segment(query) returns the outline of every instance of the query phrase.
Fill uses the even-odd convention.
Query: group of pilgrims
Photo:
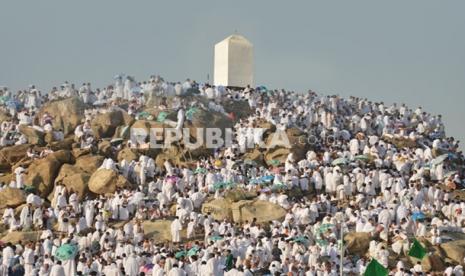
[[[457,139],[446,136],[441,116],[428,113],[420,107],[412,109],[404,105],[386,104],[355,97],[345,98],[335,95],[321,95],[312,91],[301,93],[257,87],[231,88],[198,83],[189,79],[183,82],[169,82],[158,76],[151,76],[148,81],[138,82],[132,77],[117,75],[113,84],[101,89],[93,89],[90,83],[84,83],[79,88],[67,82],[44,93],[33,85],[15,93],[6,87],[0,89],[1,107],[11,118],[0,123],[0,147],[29,143],[28,138],[18,130],[20,125],[28,125],[40,131],[53,131],[55,140],[64,139],[63,129],[53,128],[54,117],[46,113],[38,120],[33,120],[43,104],[59,99],[78,97],[89,107],[85,112],[85,120],[73,131],[82,148],[91,147],[94,141],[91,124],[96,115],[119,107],[114,102],[128,101],[126,112],[135,118],[157,98],[162,99],[155,108],[177,110],[177,121],[172,125],[181,128],[190,121],[186,111],[192,104],[182,100],[182,95],[194,91],[209,104],[203,107],[213,112],[224,112],[224,100],[245,102],[253,111],[251,115],[235,120],[233,145],[216,149],[214,155],[197,160],[194,167],[181,167],[168,160],[158,167],[153,158],[143,155],[133,161],[105,159],[99,169],[113,170],[135,184],[132,188],[117,189],[114,194],[80,198],[76,190],[57,184],[50,198],[42,198],[33,191],[28,192],[25,205],[17,212],[9,206],[3,210],[4,231],[36,231],[38,236],[35,241],[2,242],[0,275],[51,276],[102,275],[109,276],[169,275],[232,276],[269,275],[314,276],[363,275],[374,260],[388,271],[389,275],[464,275],[462,266],[465,261],[444,260],[443,271],[427,271],[421,260],[409,261],[408,253],[414,241],[419,240],[432,246],[438,246],[465,232],[465,203],[457,194],[464,186],[464,159]],[[296,128],[305,133],[311,148],[299,159],[291,151],[285,160],[273,166],[248,163],[242,157],[247,151],[246,142],[251,140],[257,148],[261,135],[249,131],[265,121],[279,130]],[[202,204],[213,198],[221,198],[233,188],[257,192],[257,199],[278,205],[287,212],[283,219],[264,223],[254,219],[246,221],[216,220],[213,214],[201,212]],[[158,240],[145,234],[143,221],[169,221],[170,242]],[[369,236],[367,252],[359,255],[349,252],[343,237],[354,233]],[[26,190],[25,176],[27,169],[20,166],[14,169],[14,177],[10,183],[1,183],[0,190],[9,187]],[[49,146],[41,152],[28,151],[27,158],[40,159],[54,152]],[[115,151],[137,146],[137,142],[130,139],[114,146]],[[218,187],[218,183],[234,183],[234,187]]]

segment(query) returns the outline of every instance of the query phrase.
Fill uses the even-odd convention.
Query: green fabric
[[[189,108],[186,112],[186,119],[188,120],[192,120],[192,119],[194,115],[198,110],[196,107],[191,107],[193,108]]]
[[[231,254],[229,254],[226,258],[225,264],[226,268],[225,270],[228,271],[232,269],[234,265],[233,260],[233,255]]]
[[[183,250],[184,251],[180,251],[175,254],[175,258],[178,259],[185,257],[187,253],[187,251]]]
[[[281,164],[282,163],[278,160],[270,160],[270,164],[273,166],[277,166]]]
[[[388,270],[375,259],[372,259],[370,263],[368,265],[365,271],[364,276],[387,276],[388,274]]]
[[[423,259],[426,255],[427,254],[426,249],[417,241],[419,240],[414,239],[413,243],[408,253],[409,256],[414,257],[418,259]]]
[[[78,252],[78,248],[77,245],[67,244],[65,244],[61,246],[56,250],[55,255],[56,258],[62,261],[74,259]]]
[[[164,112],[160,112],[157,117],[157,122],[163,123],[168,115],[168,113],[163,111]]]

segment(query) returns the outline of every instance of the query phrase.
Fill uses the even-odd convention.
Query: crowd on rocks
[[[96,275],[114,276],[123,275],[202,275],[307,275],[363,275],[371,259],[375,259],[393,275],[463,275],[465,249],[450,255],[442,246],[465,239],[465,203],[459,193],[464,187],[464,159],[457,139],[446,136],[441,116],[428,113],[420,107],[412,109],[404,105],[390,105],[361,98],[320,95],[312,91],[298,93],[282,90],[270,90],[265,87],[227,88],[198,83],[189,79],[174,83],[155,75],[145,82],[136,82],[133,77],[117,75],[114,84],[96,90],[87,82],[78,88],[68,82],[45,93],[33,85],[15,93],[4,86],[0,91],[2,114],[0,146],[4,148],[27,144],[26,159],[10,168],[11,178],[1,183],[0,193],[16,189],[24,192],[25,202],[19,205],[6,204],[3,209],[3,230],[0,275],[53,276]],[[174,113],[172,120],[163,118],[158,121],[179,129],[192,125],[197,108],[230,119],[235,137],[231,145],[214,149],[211,154],[184,163],[168,158],[158,161],[156,154],[141,153],[129,158],[114,158],[127,149],[137,151],[142,142],[131,136],[110,140],[112,155],[104,156],[87,181],[90,192],[82,194],[74,186],[57,183],[45,198],[42,186],[31,183],[29,163],[55,157],[56,147],[41,140],[41,147],[33,138],[51,135],[50,142],[59,143],[71,138],[75,148],[95,153],[103,139],[94,126],[97,116],[122,112],[132,120],[157,121],[148,109]],[[213,200],[224,199],[227,193],[241,191],[254,195],[253,200],[265,202],[283,210],[283,217],[263,220],[259,211],[249,219],[221,218],[202,207]],[[82,120],[66,130],[60,118],[43,108],[48,104],[75,97],[82,105]],[[261,146],[270,129],[287,133],[297,132],[299,139],[291,139],[291,148],[279,149],[285,154],[273,155],[272,151]],[[434,263],[409,259],[408,252],[414,239],[420,240],[428,250],[427,260],[439,255]],[[146,225],[163,220],[169,240],[149,235]],[[116,178],[114,188],[102,192],[94,187],[103,183],[103,174]],[[230,102],[242,102],[249,113],[240,115],[240,110],[228,111]],[[349,238],[355,234],[367,241],[357,250]],[[31,239],[8,240],[14,233],[35,233]],[[249,161],[251,150],[260,157]]]

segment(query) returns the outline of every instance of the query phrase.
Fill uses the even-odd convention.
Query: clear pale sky
[[[28,84],[35,84],[44,91],[67,80],[78,85],[89,80],[95,88],[111,83],[114,75],[121,72],[135,76],[139,80],[144,80],[151,74],[159,74],[170,80],[183,80],[188,77],[204,82],[213,69],[213,45],[235,31],[247,37],[255,46],[255,67],[257,84],[273,88],[284,88],[299,91],[311,89],[324,94],[354,95],[378,101],[405,103],[412,107],[423,106],[427,111],[444,116],[448,133],[463,141],[465,137],[465,0],[393,0],[375,1],[371,0],[271,1],[213,1],[208,0],[188,1],[116,1],[81,1],[46,0],[42,1],[3,1],[0,5],[0,85],[6,85],[14,89],[26,88]]]

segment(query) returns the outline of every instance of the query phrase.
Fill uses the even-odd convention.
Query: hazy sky
[[[421,105],[429,112],[444,115],[448,133],[462,140],[465,138],[465,47],[465,1],[416,0],[362,1],[355,0],[287,1],[218,1],[199,0],[195,1],[138,1],[81,1],[3,1],[0,5],[0,84],[16,89],[35,83],[44,91],[67,80],[78,84],[89,81],[96,87],[108,84],[114,75],[121,72],[136,76],[139,81],[145,79],[151,74],[159,74],[170,80],[183,80],[188,77],[205,82],[207,74],[212,75],[213,45],[236,30],[247,37],[255,46],[255,67],[257,84],[263,84],[270,88],[284,88],[302,91],[311,89],[321,93],[359,96],[386,102],[404,102],[413,107]]]

